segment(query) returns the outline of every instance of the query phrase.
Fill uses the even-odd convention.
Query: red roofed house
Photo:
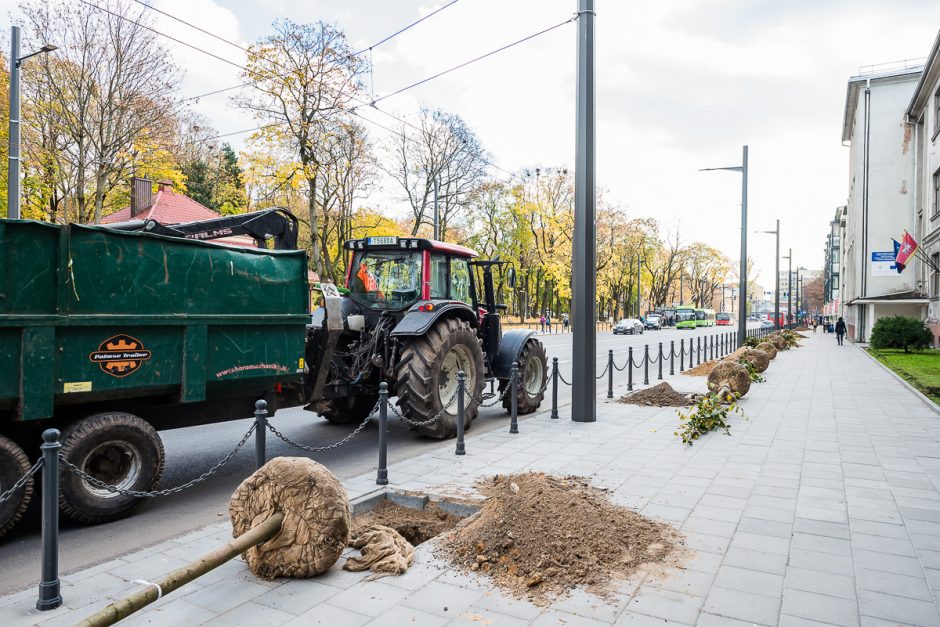
[[[158,185],[158,191],[154,197],[152,190],[152,181],[134,177],[131,183],[131,205],[101,219],[101,223],[106,224],[136,220],[152,219],[164,225],[168,225],[219,218],[219,214],[185,195],[176,193],[171,182],[162,180]],[[249,236],[233,236],[212,241],[223,244],[250,247],[255,247],[255,241]]]

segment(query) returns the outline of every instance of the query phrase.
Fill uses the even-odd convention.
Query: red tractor
[[[325,286],[322,305],[314,311],[307,342],[307,407],[334,423],[360,423],[376,405],[380,382],[386,382],[403,415],[419,433],[440,439],[456,435],[458,371],[466,374],[465,424],[468,428],[477,415],[486,382],[498,381],[503,405],[508,411],[512,405],[508,387],[513,362],[518,363],[517,406],[519,414],[534,412],[543,400],[548,371],[545,349],[532,330],[501,331],[500,314],[507,306],[497,303],[493,271],[506,269],[505,278],[510,290],[515,284],[515,270],[502,260],[475,260],[477,253],[469,248],[421,238],[373,237],[344,242],[344,247],[350,256],[344,295]]]

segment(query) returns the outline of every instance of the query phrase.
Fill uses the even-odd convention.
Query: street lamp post
[[[736,166],[713,168],[706,168],[701,171],[722,170],[741,172],[742,176],[741,211],[741,246],[740,257],[739,290],[741,294],[745,294],[747,290],[747,271],[746,267],[747,257],[747,202],[748,180],[748,146],[744,144],[742,152],[742,165]],[[746,334],[746,317],[742,307],[738,314],[737,346],[743,346]]]
[[[24,56],[20,56],[20,44],[21,38],[20,27],[14,25],[11,29],[11,47],[9,111],[8,178],[8,219],[20,219],[20,79],[20,69],[23,62],[28,58],[55,50],[56,46],[47,44],[38,50]]]
[[[779,274],[780,270],[779,266],[780,260],[780,228],[779,219],[776,222],[776,226],[775,230],[756,231],[756,233],[774,234],[776,237],[775,275],[774,298],[774,323],[775,329],[779,329],[780,325],[779,321],[780,315],[780,297],[779,293],[780,283]]]
[[[782,257],[788,260],[787,292],[787,301],[786,324],[790,324],[791,322],[792,284],[791,280],[792,274],[792,248],[789,248],[787,256]]]

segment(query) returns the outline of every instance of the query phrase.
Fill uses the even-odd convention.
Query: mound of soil
[[[663,382],[652,387],[625,395],[620,398],[618,402],[629,404],[660,407],[679,407],[691,405],[692,403],[687,396],[676,391],[667,383]]]
[[[795,328],[794,331],[807,331],[812,330],[809,328],[801,325]]]
[[[605,492],[591,486],[587,480],[579,477],[553,477],[538,472],[512,476],[499,475],[481,482],[477,487],[487,498],[479,513],[451,532],[442,552],[460,567],[487,575],[500,587],[541,606],[581,585],[602,596],[612,579],[629,577],[643,563],[663,563],[679,543],[678,534],[669,526],[644,517],[627,508],[610,503]]]
[[[719,362],[718,360],[713,360],[704,362],[692,368],[687,369],[682,372],[682,374],[692,376],[707,376],[711,371]]]
[[[373,511],[355,517],[352,522],[352,536],[357,536],[360,530],[372,525],[380,525],[392,528],[407,540],[411,545],[416,546],[455,527],[461,519],[442,510],[435,503],[428,503],[423,511],[402,506],[388,500],[382,500]]]

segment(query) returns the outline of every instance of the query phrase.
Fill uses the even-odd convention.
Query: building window
[[[933,268],[940,268],[940,252],[932,254],[931,259],[933,263],[931,282],[930,283],[930,298],[936,298],[940,297],[940,270],[934,269]]]
[[[932,210],[931,219],[935,218],[940,212],[940,168],[933,175],[933,187]]]

